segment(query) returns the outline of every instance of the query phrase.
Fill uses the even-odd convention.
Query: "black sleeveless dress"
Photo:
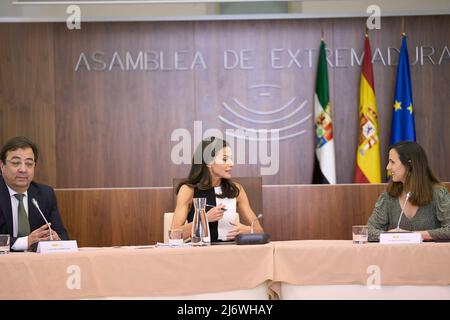
[[[194,190],[194,198],[207,198],[207,204],[212,206],[216,206],[216,196],[215,191],[213,186],[212,188],[205,190],[200,190],[196,188]],[[211,242],[217,242],[218,240],[218,221],[214,221],[216,222],[209,222],[209,226],[210,232]],[[188,214],[187,219],[188,222],[192,222],[194,215],[194,206],[192,205]],[[207,212],[212,208],[207,206],[206,208],[206,212]]]

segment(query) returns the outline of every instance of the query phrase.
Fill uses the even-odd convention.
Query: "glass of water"
[[[172,246],[182,246],[184,241],[183,240],[183,228],[171,228],[169,231],[169,244]]]
[[[0,234],[0,254],[8,254],[10,251],[10,236],[7,234]]]
[[[352,233],[353,243],[360,244],[362,244],[367,243],[368,239],[368,226],[366,225],[359,225],[355,226],[352,226]]]

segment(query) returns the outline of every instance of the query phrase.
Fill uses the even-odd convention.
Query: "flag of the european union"
[[[411,83],[409,59],[406,39],[406,35],[403,35],[397,71],[395,97],[392,120],[390,144],[393,144],[399,141],[416,141],[415,128],[415,123],[413,109],[413,104]]]

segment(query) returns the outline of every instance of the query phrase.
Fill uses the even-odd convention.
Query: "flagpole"
[[[413,102],[410,69],[406,34],[404,32],[401,41],[401,46],[397,71],[395,90],[394,105],[392,111],[391,134],[390,143],[391,145],[400,141],[416,141],[415,126],[415,120],[413,108]]]
[[[406,36],[405,29],[404,15],[403,17],[402,15],[401,22],[401,28],[402,36]]]

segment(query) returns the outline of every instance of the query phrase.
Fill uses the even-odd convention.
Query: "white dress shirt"
[[[8,186],[7,186],[10,196],[12,210],[13,230],[13,236],[17,238],[18,232],[18,209],[19,201],[14,195],[18,193],[12,189]],[[12,249],[18,251],[23,251],[28,249],[28,236],[23,237],[19,237],[11,248]],[[23,201],[24,207],[28,217],[28,199],[27,190],[23,194],[24,196]]]

